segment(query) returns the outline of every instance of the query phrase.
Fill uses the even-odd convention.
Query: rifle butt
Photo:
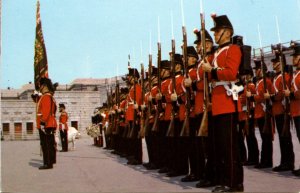
[[[200,126],[198,132],[198,136],[200,137],[204,136],[204,137],[208,136],[208,114],[206,109],[203,114]]]
[[[189,126],[188,128],[189,121],[189,117],[186,117],[183,124],[180,134],[181,137],[184,137],[189,136]]]
[[[158,123],[159,113],[157,109],[154,119],[153,127],[152,125],[151,131],[156,132],[158,132],[158,126],[157,128]]]
[[[172,117],[167,131],[167,132],[166,136],[169,137],[174,137],[174,120]]]

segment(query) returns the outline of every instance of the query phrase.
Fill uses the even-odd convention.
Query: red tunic
[[[125,115],[122,113],[120,116],[120,125],[121,127],[125,127],[126,126],[125,119]],[[120,108],[123,112],[124,111],[126,103],[126,100],[122,100],[120,103]]]
[[[246,99],[246,91],[248,91],[252,93],[253,94],[255,94],[255,85],[251,82],[252,83],[248,83],[246,87],[245,85],[244,91],[239,97],[239,102],[238,104],[242,107],[238,108],[242,110],[239,113],[239,121],[242,121],[247,119],[248,117],[247,112],[248,110],[248,114],[250,111],[251,110],[246,108],[253,108],[254,106],[253,102],[250,101],[250,99]],[[251,104],[247,107],[246,101],[249,105],[249,103]]]
[[[217,82],[222,81],[234,81],[237,79],[237,75],[239,67],[241,60],[241,51],[239,46],[235,45],[232,45],[224,47],[218,51],[215,52],[214,59],[212,63],[213,67],[218,67],[217,74],[218,79]],[[213,88],[212,93],[212,112],[213,116],[221,114],[236,112],[235,102],[233,100],[232,96],[228,96],[224,87],[224,86],[220,85]]]
[[[45,123],[45,128],[56,128],[57,126],[56,117],[55,119],[56,107],[56,103],[52,95],[48,93],[44,94],[43,94],[39,100],[37,110],[37,128],[41,128],[41,122]]]
[[[272,102],[272,114],[275,115],[283,114],[285,110],[284,103],[284,101],[283,82],[282,74],[280,74],[274,78],[273,83],[273,89],[275,90],[275,94],[274,99]],[[287,73],[285,75],[285,80],[287,88],[289,87],[290,83],[289,84],[290,79]]]
[[[264,95],[265,91],[264,88],[263,79],[261,79],[257,82],[256,91],[256,95],[254,96],[255,104],[255,108],[254,117],[255,119],[259,118],[264,117],[265,113],[265,106],[264,101],[265,103]],[[274,92],[272,85],[272,83],[270,79],[266,79],[268,93],[273,94]]]
[[[179,114],[179,119],[180,121],[184,121],[185,117],[185,95],[184,97],[185,92],[184,81],[184,76],[182,75],[176,75],[175,79],[176,83],[175,91],[179,99],[180,96],[183,103],[184,104],[180,104],[179,107],[179,111],[178,116]],[[169,89],[170,87],[170,93],[172,93],[173,89],[172,83],[171,82]]]
[[[131,121],[135,120],[134,119],[134,98],[136,99],[136,104],[138,104],[140,106],[142,103],[142,90],[140,85],[139,84],[135,84],[136,92],[136,97],[134,97],[134,89],[133,85],[131,88],[128,95],[127,96],[127,103],[128,107],[126,113],[126,120]]]
[[[171,85],[171,78],[169,78],[165,80],[161,83],[161,92],[163,96],[164,96],[166,100],[166,104],[162,106],[164,107],[164,113],[163,120],[168,121],[171,119],[171,114],[172,108],[171,97],[170,99],[171,94],[169,88]]]
[[[294,92],[295,99],[292,99],[290,102],[290,112],[292,117],[295,117],[300,116],[300,71],[299,69],[294,73],[293,78],[291,84],[291,91]]]
[[[68,130],[68,126],[67,122],[68,120],[68,116],[67,112],[63,112],[60,114],[59,121],[59,129],[63,129]]]
[[[190,69],[189,70],[189,76],[193,82],[194,81],[197,80],[197,68],[192,68]],[[191,97],[192,98],[194,98],[194,101],[199,100],[199,98],[196,98],[196,95],[197,91],[194,92],[191,87],[190,88],[186,88],[186,89],[190,89]],[[190,113],[190,117],[195,117],[196,112],[195,111],[195,105],[193,105],[192,107],[191,105]],[[197,104],[199,105],[198,102]]]

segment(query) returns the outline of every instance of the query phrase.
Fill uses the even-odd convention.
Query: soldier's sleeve
[[[226,63],[225,67],[219,70],[220,69],[216,69],[211,72],[213,78],[216,78],[213,74],[216,73],[217,78],[217,80],[229,81],[233,81],[236,80],[239,67],[239,66],[241,62],[241,55],[242,57],[241,51],[239,47],[235,45],[233,45],[228,48],[227,53],[226,59]]]
[[[51,103],[52,101],[51,96],[47,95],[46,95],[41,102],[42,103],[41,106],[42,106],[41,111],[41,123],[42,125],[46,123],[48,120],[50,116],[51,107]]]

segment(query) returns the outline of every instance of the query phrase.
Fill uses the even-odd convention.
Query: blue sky
[[[171,13],[173,14],[173,31],[176,42],[176,48],[179,53],[182,40],[182,21],[181,0],[40,0],[41,6],[41,18],[48,59],[49,75],[52,80],[61,84],[68,84],[76,78],[104,78],[127,73],[128,53],[132,59],[132,66],[139,68],[142,60],[147,66],[150,47],[153,55],[153,61],[156,61],[158,34],[158,19],[160,24],[160,37],[162,45],[162,59],[168,59],[168,53],[171,49],[172,28]],[[213,25],[210,14],[214,12],[218,15],[227,14],[235,29],[235,34],[244,36],[244,43],[256,48],[260,46],[257,27],[259,24],[263,47],[279,42],[275,18],[278,18],[281,43],[300,39],[300,0],[287,0],[283,1],[273,0],[202,0],[206,21],[206,28],[210,29]],[[20,88],[23,84],[33,81],[33,68],[36,8],[36,0],[2,0],[1,31],[1,88]],[[188,44],[192,45],[195,38],[193,28],[200,28],[200,0],[183,0],[184,23],[187,29]]]

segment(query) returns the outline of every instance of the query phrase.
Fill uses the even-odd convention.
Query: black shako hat
[[[261,59],[257,58],[255,58],[253,59],[255,66],[254,65],[253,69],[261,69],[262,68],[262,64]],[[264,65],[263,65],[265,70],[267,70],[267,67]]]
[[[162,60],[160,64],[160,68],[163,69],[170,70],[171,68],[171,62],[167,60]]]
[[[128,87],[121,87],[121,94],[127,94],[129,91]]]
[[[41,78],[39,82],[40,86],[45,85],[47,86],[50,92],[54,92],[55,90],[55,88],[57,85],[54,86],[51,80],[51,79],[43,77],[44,78]]]
[[[152,77],[155,76],[157,77],[158,75],[158,68],[153,66],[151,70],[151,75]]]
[[[187,56],[193,57],[197,58],[198,61],[198,57],[199,58],[195,48],[192,46],[188,46],[187,49]]]
[[[292,49],[295,51],[290,55],[293,56],[300,55],[300,44],[298,43],[297,45],[296,43],[293,47],[292,45]]]
[[[201,31],[197,30],[199,29],[194,29],[194,33],[196,34],[196,41],[195,39],[194,44],[196,44],[200,43],[202,38],[201,37]],[[211,36],[208,32],[209,31],[205,30],[205,40],[208,41],[213,42],[213,40]]]
[[[279,62],[280,61],[279,57],[280,57],[278,53],[276,53],[275,56],[275,58],[273,58],[272,57],[271,62],[276,63],[274,62]]]
[[[183,65],[183,61],[182,60],[183,56],[181,54],[177,54],[177,52],[174,56],[175,64],[179,64]]]
[[[128,76],[132,76],[138,78],[140,77],[138,70],[135,68],[128,68],[129,72]]]
[[[65,105],[63,103],[59,103],[59,108],[61,108],[65,109]]]
[[[211,16],[214,22],[214,27],[209,30],[211,31],[215,31],[216,29],[225,28],[232,29],[233,31],[233,27],[230,21],[226,15],[217,16],[214,14],[211,15]]]
[[[102,107],[105,108],[109,107],[108,106],[108,104],[107,103],[103,103]]]

